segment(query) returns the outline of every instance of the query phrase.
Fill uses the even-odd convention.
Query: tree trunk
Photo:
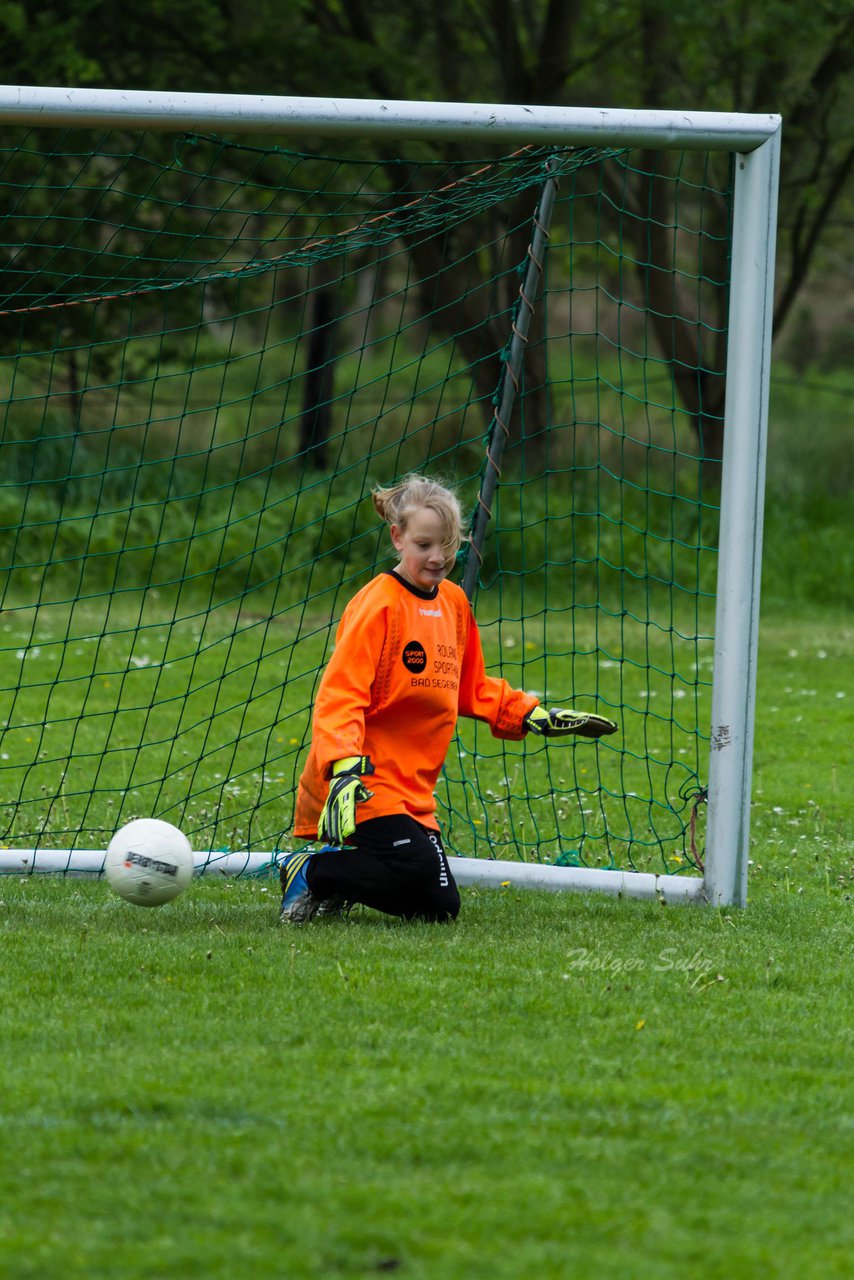
[[[303,388],[303,397],[299,436],[299,450],[307,466],[316,469],[323,469],[327,466],[328,442],[332,417],[331,405],[334,385],[335,343],[337,323],[336,290],[328,282],[316,287],[311,295],[308,318],[309,326],[307,336],[308,346]]]

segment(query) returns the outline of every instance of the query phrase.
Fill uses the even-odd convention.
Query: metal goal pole
[[[712,905],[746,905],[763,514],[773,308],[774,261],[780,152],[779,130],[757,150],[735,156],[735,186],[717,588],[705,873],[706,896]]]

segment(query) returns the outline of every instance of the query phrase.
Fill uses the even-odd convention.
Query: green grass
[[[359,909],[347,920],[288,930],[275,928],[276,887],[264,881],[196,882],[180,900],[154,912],[128,907],[96,881],[8,877],[0,883],[4,1028],[0,1204],[0,1272],[11,1279],[370,1276],[389,1271],[410,1278],[645,1277],[848,1276],[854,1239],[850,1212],[851,1108],[852,799],[843,771],[852,735],[851,694],[844,681],[853,628],[845,620],[772,615],[765,620],[761,644],[750,902],[746,912],[679,908],[582,896],[467,890],[456,926],[405,925]]]

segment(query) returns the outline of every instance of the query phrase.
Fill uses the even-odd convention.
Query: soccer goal
[[[99,874],[112,832],[137,816],[166,818],[189,836],[199,869],[258,874],[286,847],[316,687],[345,601],[392,558],[367,495],[414,469],[454,482],[471,517],[471,534],[455,574],[474,602],[489,669],[552,703],[599,711],[619,721],[619,734],[592,744],[498,743],[483,726],[462,721],[438,791],[444,836],[461,883],[526,884],[721,904],[745,902],[780,119],[774,116],[0,88],[0,215],[2,219],[0,510],[3,663],[0,678],[0,870]]]

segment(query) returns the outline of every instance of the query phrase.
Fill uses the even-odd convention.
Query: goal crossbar
[[[0,86],[0,121],[28,125],[137,127],[170,130],[228,127],[252,132],[315,136],[400,139],[424,134],[441,140],[539,144],[678,148],[688,150],[752,152],[778,133],[781,117],[772,114],[581,108],[576,107],[367,100],[339,98],[233,95],[18,86]]]

